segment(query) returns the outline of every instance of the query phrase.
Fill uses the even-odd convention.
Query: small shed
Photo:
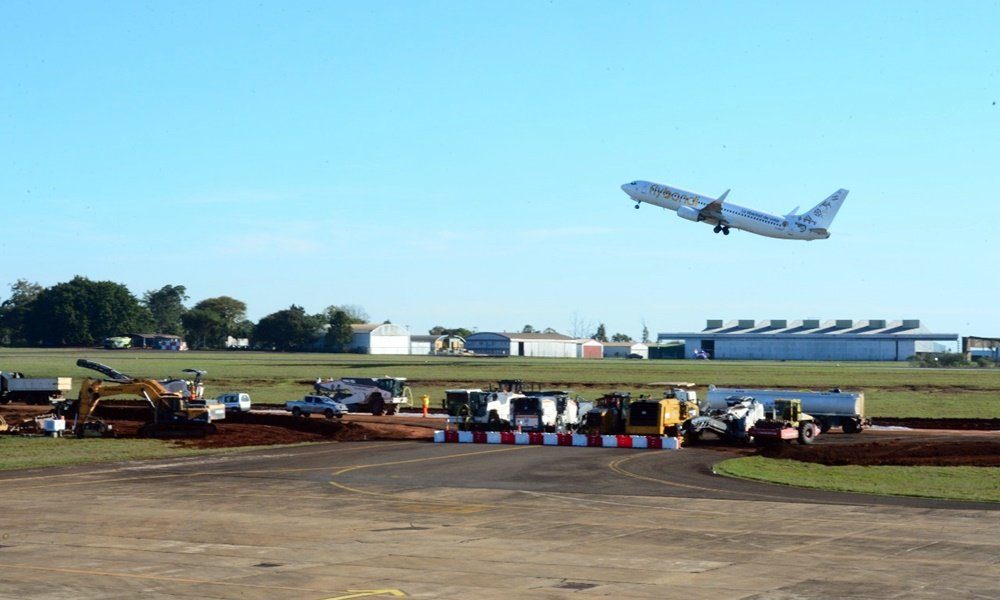
[[[639,342],[605,342],[603,349],[603,354],[604,358],[625,358],[633,354],[638,355],[643,359],[649,359],[649,349],[646,344]]]
[[[604,346],[602,342],[594,339],[576,339],[577,347],[577,358],[583,358],[600,359],[604,357],[603,350]]]

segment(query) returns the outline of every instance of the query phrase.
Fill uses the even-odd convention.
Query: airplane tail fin
[[[824,230],[828,229],[847,195],[849,192],[845,189],[840,189],[808,211],[795,216],[796,220],[811,229],[819,229]]]

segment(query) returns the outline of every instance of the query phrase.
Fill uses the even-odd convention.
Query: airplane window
[[[636,185],[637,183],[637,181],[634,181],[629,184],[631,185]]]

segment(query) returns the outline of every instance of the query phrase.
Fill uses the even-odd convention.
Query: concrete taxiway
[[[1000,598],[1000,505],[825,493],[721,478],[711,473],[710,464],[727,456],[715,450],[650,451],[526,446],[437,445],[417,442],[368,442],[314,445],[180,459],[0,474],[0,598],[166,598],[317,599],[379,597],[512,599],[568,597],[726,599],[875,598]]]

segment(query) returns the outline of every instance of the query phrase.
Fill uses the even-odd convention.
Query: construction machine
[[[679,437],[682,433],[681,428],[682,424],[699,414],[699,408],[694,393],[678,389],[668,391],[663,399],[641,398],[633,401],[629,404],[626,414],[625,434],[634,435],[667,435],[673,437]]]
[[[339,379],[317,380],[314,385],[315,392],[320,395],[326,395],[344,404],[353,412],[370,412],[375,416],[396,414],[403,405],[412,405],[412,391],[406,384],[406,378],[396,377],[369,378],[357,377],[344,377]]]
[[[698,441],[704,432],[710,432],[716,435],[720,440],[750,443],[754,440],[749,431],[756,423],[764,418],[764,405],[749,396],[732,396],[726,399],[724,408],[706,408],[704,412],[689,419],[683,423],[681,430],[686,443]]]
[[[604,395],[594,402],[594,407],[585,414],[581,428],[581,432],[593,435],[598,434],[620,434],[625,432],[626,412],[631,402],[631,393],[616,391]]]
[[[154,379],[133,378],[103,364],[79,358],[77,366],[96,371],[104,375],[106,379],[86,378],[81,385],[78,398],[75,402],[76,414],[75,433],[79,438],[89,434],[107,435],[113,432],[109,426],[93,415],[102,398],[114,396],[137,396],[146,400],[152,408],[152,419],[139,429],[139,437],[201,437],[216,432],[216,426],[211,422],[219,418],[219,407],[214,404],[203,403],[198,406],[192,406],[182,393],[168,390],[162,383]],[[224,406],[221,412],[224,419]]]
[[[812,416],[802,412],[801,399],[775,399],[770,407],[764,409],[764,418],[758,421],[749,429],[749,433],[757,445],[766,445],[797,440],[801,444],[810,445],[821,430]]]

